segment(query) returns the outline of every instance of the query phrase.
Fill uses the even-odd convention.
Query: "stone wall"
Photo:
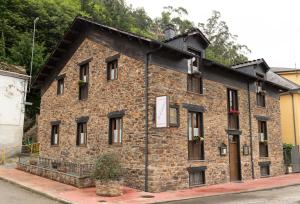
[[[94,180],[88,177],[80,177],[58,171],[56,170],[44,168],[38,166],[20,163],[17,163],[17,169],[28,172],[32,174],[44,177],[53,180],[70,185],[80,188],[92,187],[95,186]]]
[[[62,158],[75,162],[84,163],[92,163],[101,154],[108,151],[112,151],[116,152],[122,156],[123,165],[126,170],[125,183],[130,186],[141,189],[143,189],[144,181],[144,117],[144,75],[143,62],[133,59],[121,54],[118,63],[119,70],[118,79],[113,81],[107,81],[106,76],[106,64],[105,59],[118,53],[100,42],[96,43],[89,39],[85,39],[75,53],[60,72],[60,74],[66,74],[64,81],[65,85],[64,94],[57,96],[56,93],[57,84],[54,80],[42,97],[38,132],[41,145],[41,156],[44,157],[57,159]],[[108,119],[107,114],[119,110],[125,110],[125,114],[123,118],[123,137],[121,146],[108,145]],[[92,57],[89,67],[89,86],[88,99],[82,101],[78,100],[79,63]],[[77,126],[75,119],[82,116],[89,116],[87,127],[87,147],[76,147],[76,130]],[[50,122],[60,120],[59,141],[59,146],[50,146],[51,126]]]
[[[248,100],[248,94],[247,89],[230,85],[223,84],[204,79],[204,86],[205,90],[203,95],[187,92],[186,88],[187,80],[186,74],[163,68],[153,64],[150,68],[151,78],[149,92],[150,97],[149,107],[151,119],[150,120],[150,156],[149,160],[150,178],[149,184],[150,191],[162,191],[180,189],[189,187],[189,181],[187,168],[192,166],[207,166],[205,174],[207,185],[228,182],[230,181],[229,162],[229,155],[225,156],[220,156],[219,147],[224,142],[228,147],[228,135],[226,131],[228,126],[227,111],[227,88],[233,88],[238,90],[239,110],[239,120],[241,133],[240,138],[241,172],[242,180],[247,180],[252,179],[251,166],[251,155],[243,155],[243,145],[250,145],[250,138]],[[256,93],[251,91],[251,99],[253,146],[255,178],[260,178],[260,170],[258,162],[265,161],[271,161],[271,176],[283,174],[282,157],[282,146],[280,132],[279,107],[279,103],[278,99],[267,96],[267,104],[266,108],[258,108],[256,105]],[[182,107],[183,102],[195,105],[204,106],[205,110],[203,114],[204,126],[205,148],[205,159],[202,161],[188,161],[188,141],[187,134],[188,110]],[[153,123],[154,119],[153,114],[155,103],[155,97],[165,95],[170,96],[170,104],[179,104],[180,127],[156,128]],[[258,145],[259,145],[258,134],[258,123],[254,115],[268,116],[270,118],[268,122],[269,154],[269,158],[259,158]]]

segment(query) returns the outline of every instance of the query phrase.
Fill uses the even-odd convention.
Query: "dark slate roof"
[[[272,82],[283,86],[288,88],[289,89],[293,90],[294,89],[299,89],[300,87],[300,86],[295,83],[280,76],[272,71],[268,71],[266,74],[266,78],[267,80]]]
[[[267,71],[271,69],[270,68],[263,58],[259,59],[254,60],[241,63],[233,65],[232,64],[232,68],[235,68],[236,69],[248,66],[253,65],[263,64],[267,70]]]
[[[207,46],[211,43],[209,41],[203,33],[197,28],[192,28],[190,29],[186,32],[179,35],[174,36],[174,37],[164,41],[162,41],[166,43],[179,38],[182,37],[196,35],[200,37],[204,43],[205,47],[203,48],[209,47]]]
[[[300,69],[296,68],[291,68],[277,67],[271,67],[271,70],[276,73],[285,72],[289,72],[300,71]]]
[[[17,73],[20,74],[26,75],[26,72],[25,67],[13,65],[12,64],[8,64],[4,62],[0,62],[0,70],[11,72]]]

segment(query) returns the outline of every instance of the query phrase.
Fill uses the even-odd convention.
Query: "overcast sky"
[[[193,21],[197,24],[199,22],[204,22],[212,15],[212,10],[216,10],[221,12],[222,18],[228,25],[231,33],[238,35],[237,41],[241,44],[245,44],[251,49],[252,53],[248,55],[249,60],[260,58],[264,58],[270,67],[289,67],[294,68],[295,66],[300,67],[300,0],[208,0],[204,1],[198,0],[125,0],[129,5],[131,4],[134,8],[139,7],[144,7],[146,11],[151,17],[155,17],[159,16],[164,6],[172,5],[174,7],[183,7],[187,9],[189,13],[188,19]]]

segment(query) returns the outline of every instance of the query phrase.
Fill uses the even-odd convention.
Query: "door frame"
[[[237,182],[242,180],[241,165],[241,160],[240,143],[240,135],[236,134],[228,134],[228,154],[229,168],[228,166],[229,170],[229,178],[230,182]],[[238,151],[237,155],[238,163],[238,180],[234,181],[231,181],[231,179],[230,172],[231,174],[230,161],[230,135],[234,136],[232,137],[237,137],[237,147]]]

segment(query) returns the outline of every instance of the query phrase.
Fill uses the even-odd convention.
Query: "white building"
[[[10,156],[12,153],[16,153],[19,151],[22,144],[23,130],[25,108],[25,104],[27,86],[29,77],[26,73],[25,68],[0,62],[0,150],[7,149],[6,156]]]

